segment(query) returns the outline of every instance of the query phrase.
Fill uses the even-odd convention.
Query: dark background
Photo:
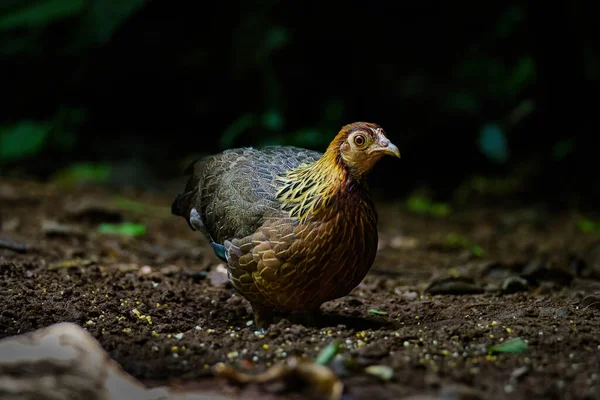
[[[592,118],[597,114],[600,77],[599,7],[591,2],[372,2],[360,1],[292,2],[275,1],[187,2],[128,0],[5,0],[0,3],[0,48],[2,105],[0,139],[0,175],[75,183],[88,181],[162,188],[165,182],[179,176],[184,165],[196,156],[244,145],[289,144],[323,150],[342,124],[362,120],[379,123],[402,152],[402,160],[384,159],[372,173],[372,187],[386,198],[399,198],[418,191],[436,198],[458,202],[515,198],[522,202],[545,200],[560,205],[594,206],[600,197],[600,179]]]

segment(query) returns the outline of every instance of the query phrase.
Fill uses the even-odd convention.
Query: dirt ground
[[[226,284],[223,266],[199,233],[191,232],[183,219],[169,215],[170,203],[179,186],[163,193],[146,193],[131,189],[118,193],[96,188],[62,189],[50,185],[0,180],[0,338],[24,333],[62,321],[75,322],[89,331],[124,369],[146,384],[173,386],[246,399],[311,399],[311,384],[293,385],[280,383],[237,385],[215,376],[213,367],[220,362],[254,374],[292,356],[313,357],[335,340],[341,344],[338,355],[329,365],[344,385],[344,400],[393,399],[426,394],[449,399],[599,399],[600,395],[600,235],[582,232],[577,211],[552,213],[542,207],[494,209],[474,208],[458,211],[442,219],[409,213],[402,203],[378,202],[380,221],[380,250],[369,276],[347,297],[326,303],[315,328],[292,322],[294,318],[283,316],[263,334],[254,330],[248,304]],[[98,224],[124,221],[146,224],[145,236],[122,236],[99,233]],[[528,346],[512,353],[493,353],[490,347],[520,337]],[[394,373],[389,381],[370,372],[373,365],[390,367]]]

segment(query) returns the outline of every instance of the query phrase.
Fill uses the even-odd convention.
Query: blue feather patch
[[[214,251],[218,258],[225,262],[227,262],[226,255],[226,251],[224,246],[216,243],[215,242],[211,242],[212,247]]]

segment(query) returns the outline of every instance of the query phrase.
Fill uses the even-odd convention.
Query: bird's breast
[[[288,249],[289,262],[296,265],[297,275],[294,279],[296,284],[306,289],[304,301],[312,300],[316,304],[346,295],[359,284],[368,272],[374,260],[377,248],[378,237],[377,230],[377,217],[374,210],[370,204],[365,202],[342,207],[333,207],[298,225],[294,229],[294,240]]]

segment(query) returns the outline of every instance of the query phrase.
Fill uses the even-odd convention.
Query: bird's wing
[[[227,239],[240,238],[251,235],[264,221],[265,214],[269,211],[279,210],[279,205],[276,199],[277,185],[274,178],[301,164],[315,162],[322,153],[290,146],[274,146],[261,149],[248,148],[231,149],[191,164],[191,175],[184,192],[179,196],[178,205],[180,214],[188,220],[193,207],[197,210],[205,230],[214,242],[221,244]]]

